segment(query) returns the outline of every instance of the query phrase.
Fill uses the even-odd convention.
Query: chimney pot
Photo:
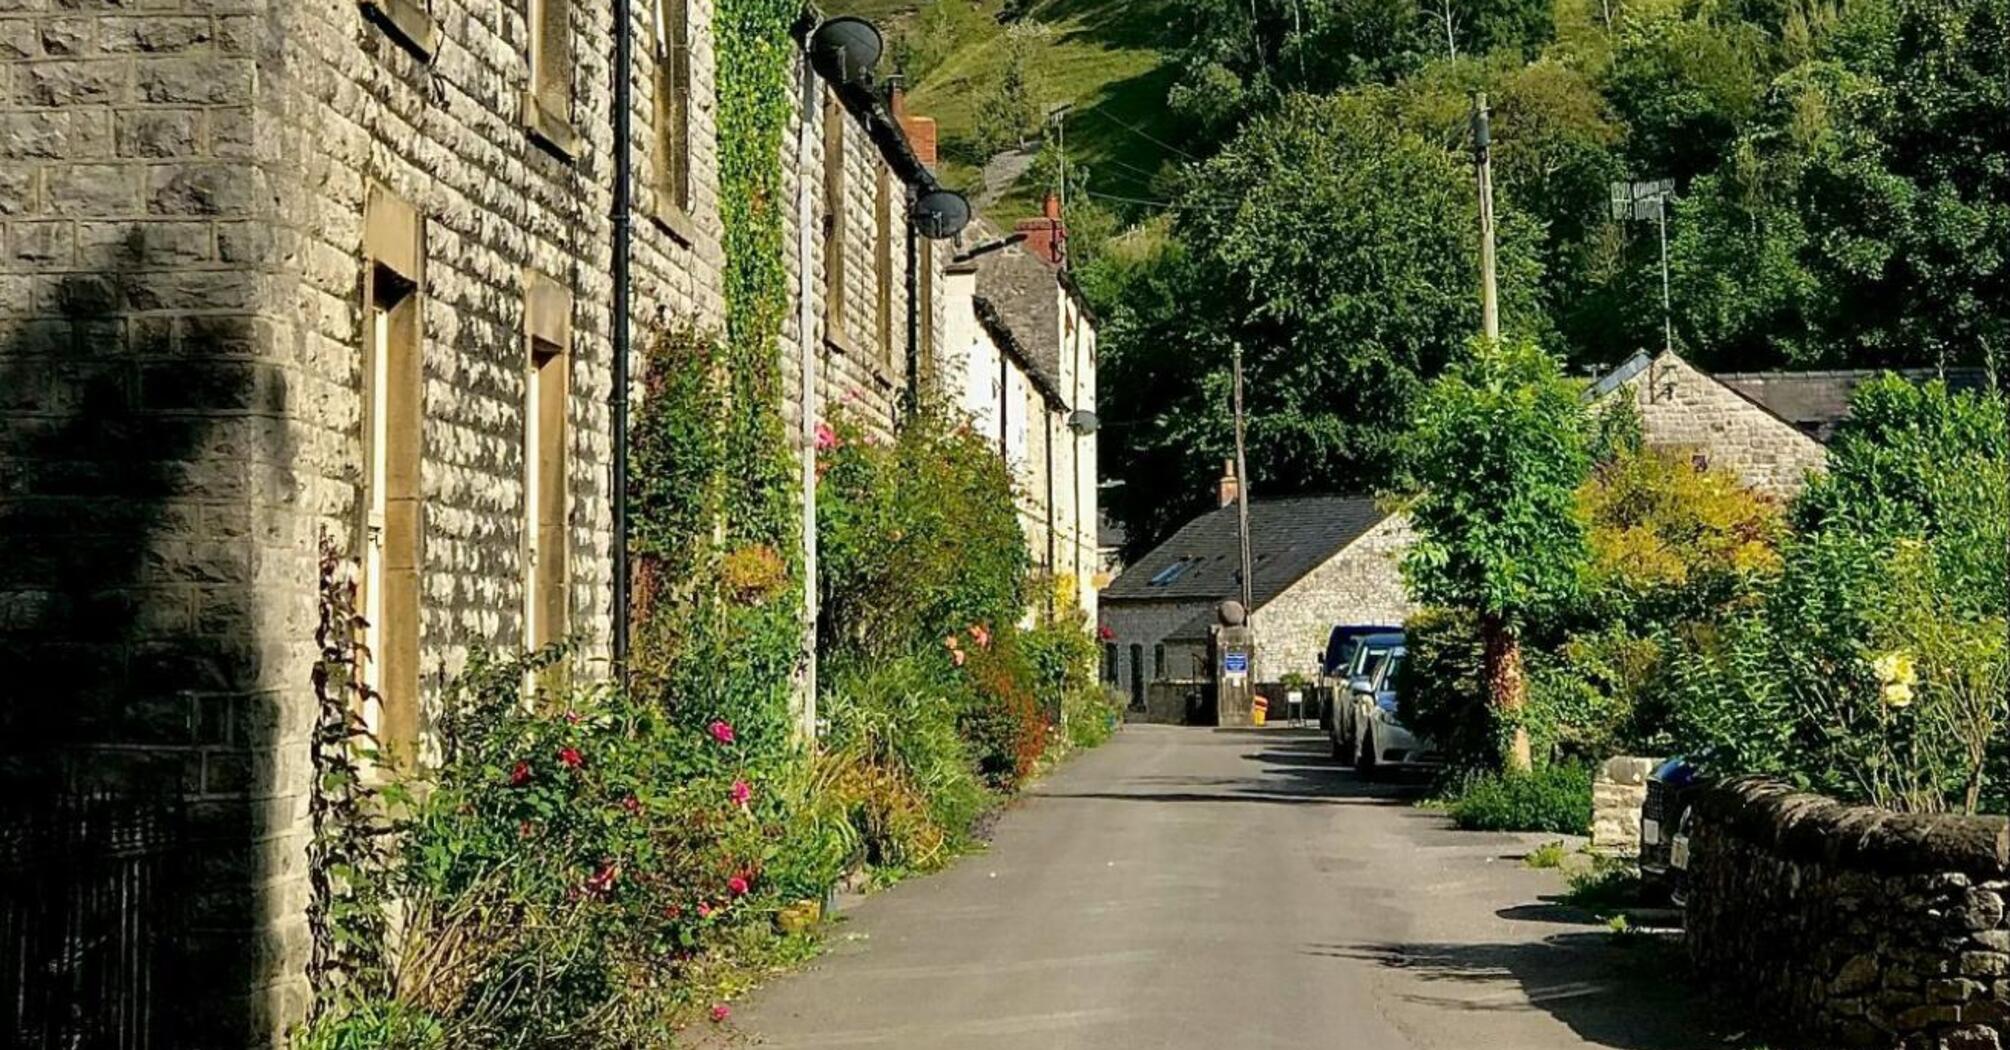
[[[1061,220],[1062,216],[1059,198],[1057,194],[1051,191],[1046,194],[1043,203],[1043,214],[1047,219],[1057,222]]]
[[[1218,481],[1219,506],[1226,507],[1235,503],[1240,495],[1240,481],[1235,472],[1234,460],[1225,458],[1222,476]]]

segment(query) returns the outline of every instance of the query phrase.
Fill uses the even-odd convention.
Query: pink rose
[[[722,720],[714,720],[709,727],[709,733],[718,743],[729,744],[735,741],[735,733],[733,727],[728,723]]]
[[[744,805],[750,800],[752,793],[751,786],[744,780],[736,779],[731,788],[731,798],[734,803]]]
[[[719,1003],[712,1006],[710,1013],[711,1020],[715,1023],[723,1022],[731,1016],[731,1008],[727,1004]]]
[[[815,429],[815,448],[820,451],[835,449],[840,445],[840,439],[830,424],[819,422]]]
[[[748,881],[744,876],[736,875],[728,880],[728,889],[736,896],[744,896],[750,889]]]

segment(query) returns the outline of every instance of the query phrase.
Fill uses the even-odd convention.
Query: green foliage
[[[995,79],[987,88],[978,102],[973,142],[983,157],[1024,146],[1043,116],[1038,85],[1034,83],[1029,63],[1030,55],[1046,40],[1047,32],[1037,23],[1020,23],[1009,27],[1003,38],[1004,62]]]
[[[1231,348],[1243,347],[1252,487],[1269,495],[1373,489],[1390,480],[1396,440],[1426,382],[1459,354],[1479,322],[1473,184],[1463,158],[1405,120],[1399,96],[1383,88],[1366,88],[1331,98],[1291,97],[1277,111],[1251,123],[1216,156],[1189,172],[1172,217],[1173,248],[1136,265],[1118,301],[1103,310],[1101,380],[1116,441],[1103,446],[1105,469],[1124,481],[1109,499],[1137,551],[1152,546],[1206,505],[1223,458],[1230,455]],[[1534,229],[1507,218],[1500,249],[1505,322],[1512,331],[1536,329]]]
[[[1588,833],[1591,816],[1591,769],[1582,765],[1561,763],[1539,766],[1527,773],[1487,773],[1470,776],[1457,790],[1449,803],[1449,813],[1456,826],[1468,830],[1539,832],[1581,835]]]
[[[1562,378],[1555,360],[1527,342],[1500,346],[1478,345],[1471,356],[1433,383],[1420,404],[1404,443],[1408,480],[1416,494],[1407,505],[1418,538],[1404,559],[1404,570],[1413,594],[1424,603],[1471,609],[1517,627],[1574,599],[1586,553],[1583,523],[1574,510],[1575,492],[1587,474],[1584,409],[1575,388]]]
[[[1489,706],[1482,676],[1482,657],[1477,619],[1468,611],[1430,606],[1411,615],[1405,624],[1406,659],[1402,666],[1398,694],[1398,715],[1403,724],[1444,750],[1455,770],[1491,769],[1498,760],[1503,732],[1497,713]]]
[[[1034,687],[1035,673],[1017,632],[1008,630],[993,637],[989,644],[965,651],[970,694],[961,716],[961,730],[970,742],[982,777],[993,789],[1010,793],[1034,773],[1048,743],[1048,722]]]
[[[1719,768],[1779,773],[1828,792],[1908,810],[1998,808],[2004,803],[2002,727],[2010,717],[2010,650],[2005,647],[2010,603],[2010,435],[1999,400],[1888,378],[1861,386],[1831,448],[1830,472],[1814,480],[1793,508],[1799,532],[1785,545],[1783,570],[1762,606],[1697,647],[1678,708],[1689,739],[1707,748]]]
[[[1541,844],[1524,856],[1523,863],[1528,868],[1541,870],[1561,868],[1568,853],[1563,841],[1559,840]]]
[[[1000,456],[965,427],[953,427],[938,411],[924,410],[906,420],[891,443],[875,441],[857,421],[842,415],[827,429],[818,463],[822,476],[818,491],[819,569],[822,603],[820,648],[824,651],[883,655],[938,646],[942,639],[976,625],[987,626],[1015,621],[1023,608],[1029,557],[1017,516],[1008,471]]]

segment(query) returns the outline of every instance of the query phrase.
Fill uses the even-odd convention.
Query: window
[[[531,134],[565,158],[577,152],[578,136],[569,124],[573,90],[572,41],[570,18],[573,0],[527,0],[531,39],[530,48],[530,84],[524,100],[524,121]]]
[[[525,479],[525,579],[524,638],[529,647],[540,648],[564,637],[568,621],[569,554],[567,541],[569,454],[569,376],[571,295],[548,276],[528,271],[525,280],[527,362],[524,445]]]
[[[883,362],[891,369],[897,357],[894,341],[893,253],[891,211],[892,182],[886,168],[879,167],[875,192],[875,245],[874,267],[877,325],[876,336]]]
[[[1188,568],[1198,560],[1183,557],[1162,569],[1151,577],[1147,582],[1147,586],[1161,587],[1169,585],[1182,575]]]
[[[1164,644],[1155,644],[1153,648],[1152,661],[1152,680],[1163,680],[1166,675],[1166,652]]]
[[[1105,643],[1103,650],[1102,680],[1113,685],[1119,683],[1119,647],[1114,643]]]
[[[669,212],[688,214],[691,206],[690,129],[691,78],[687,0],[655,0],[655,66],[654,70],[656,181],[659,215]]]
[[[1130,683],[1134,706],[1142,706],[1144,686],[1143,648],[1141,644],[1134,643],[1129,646]]]
[[[361,0],[360,8],[366,19],[374,23],[395,42],[421,60],[430,60],[437,48],[437,25],[419,0]]]
[[[846,184],[845,171],[845,111],[834,95],[828,95],[824,109],[823,164],[824,197],[826,208],[824,221],[825,287],[825,315],[828,337],[834,341],[841,340],[845,316],[846,242],[845,205]]]
[[[365,210],[363,291],[364,489],[360,500],[363,576],[360,598],[364,616],[362,670],[364,683],[376,694],[361,714],[393,762],[414,757],[418,741],[419,548],[422,525],[419,478],[421,449],[421,293],[422,228],[413,208],[372,187]]]

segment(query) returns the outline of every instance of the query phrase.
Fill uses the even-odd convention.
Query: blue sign
[[[1235,674],[1245,674],[1248,670],[1249,657],[1246,652],[1232,651],[1224,654],[1223,666],[1226,673]]]

